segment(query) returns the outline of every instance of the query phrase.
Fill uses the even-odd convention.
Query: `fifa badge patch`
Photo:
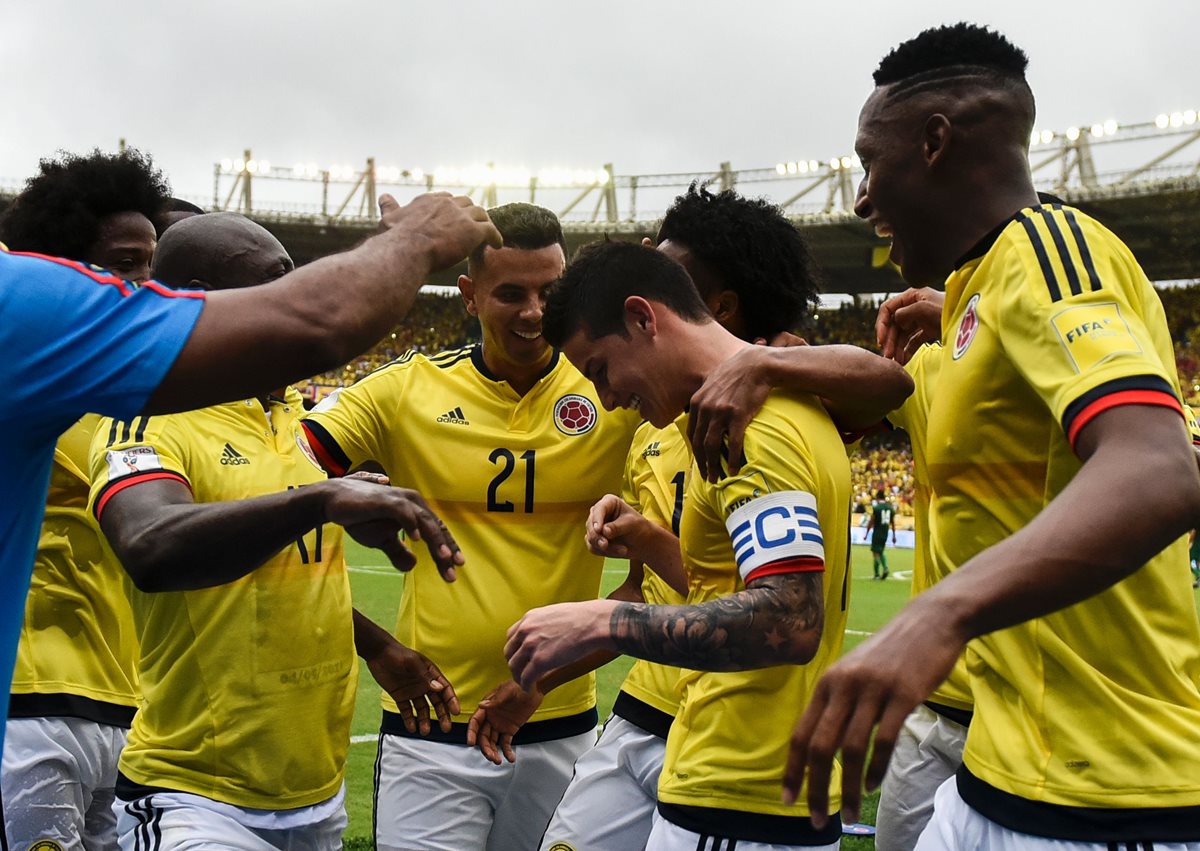
[[[29,851],[64,851],[64,847],[56,841],[49,839],[41,839],[29,846]]]
[[[1071,307],[1056,314],[1051,320],[1060,342],[1076,372],[1082,373],[1115,356],[1122,355],[1138,355],[1142,353],[1142,348],[1121,314],[1119,305],[1112,302]]]
[[[575,847],[563,842],[555,842],[547,851],[576,851]]]
[[[109,480],[113,480],[134,474],[163,469],[161,460],[154,448],[149,446],[134,446],[123,449],[106,451],[106,457]]]
[[[598,413],[592,400],[584,396],[576,394],[569,394],[560,398],[554,405],[554,422],[556,426],[562,433],[573,436],[585,434],[595,426],[598,420]]]
[[[975,337],[979,326],[979,321],[977,313],[977,306],[981,296],[977,293],[971,297],[967,304],[966,309],[960,321],[951,357],[955,360],[959,359],[966,351]]]

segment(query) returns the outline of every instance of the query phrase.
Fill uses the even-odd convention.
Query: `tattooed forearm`
[[[823,573],[806,572],[771,576],[754,582],[744,591],[699,605],[671,606],[623,603],[611,615],[611,636],[622,653],[655,662],[708,671],[733,671],[787,664],[804,664],[811,660],[819,645],[823,624]]]

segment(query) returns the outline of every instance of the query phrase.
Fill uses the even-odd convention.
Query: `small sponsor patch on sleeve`
[[[1083,373],[1111,357],[1122,354],[1141,354],[1143,349],[1131,332],[1116,303],[1104,303],[1072,307],[1058,313],[1051,320],[1061,344],[1068,355],[1076,371]]]
[[[138,473],[163,470],[163,466],[160,458],[153,446],[131,446],[120,450],[110,450],[106,452],[106,458],[108,469],[108,479],[111,481]]]
[[[325,412],[335,407],[341,394],[343,388],[338,387],[318,402],[312,410],[313,413]]]
[[[726,521],[740,575],[744,581],[764,567],[781,562],[810,565],[819,569],[824,563],[823,536],[818,519],[816,498],[810,493],[799,491],[787,491],[762,495],[741,505],[729,515]]]

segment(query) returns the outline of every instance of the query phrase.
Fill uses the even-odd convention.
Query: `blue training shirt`
[[[0,429],[5,456],[0,487],[0,678],[5,714],[21,624],[43,514],[54,447],[58,436],[85,413],[95,412],[126,420],[138,414],[179,355],[203,308],[203,292],[173,292],[152,281],[140,287],[92,267],[60,259],[0,250],[0,371],[5,383]]]

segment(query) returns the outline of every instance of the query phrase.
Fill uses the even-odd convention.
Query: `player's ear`
[[[739,298],[736,292],[729,290],[723,290],[708,300],[708,307],[718,323],[724,326],[737,314],[739,307]]]
[[[467,311],[471,316],[478,316],[478,313],[475,298],[475,284],[472,278],[467,275],[459,275],[457,283],[462,298]]]
[[[930,166],[934,165],[944,157],[948,151],[951,133],[951,123],[945,115],[939,114],[934,114],[927,119],[924,127],[922,151],[925,161]]]
[[[646,247],[654,248],[655,244],[650,237],[643,237],[640,244]]]
[[[647,300],[639,296],[629,296],[624,303],[624,317],[626,330],[631,336],[636,333],[645,334],[655,336],[657,332],[656,317],[652,306]]]

